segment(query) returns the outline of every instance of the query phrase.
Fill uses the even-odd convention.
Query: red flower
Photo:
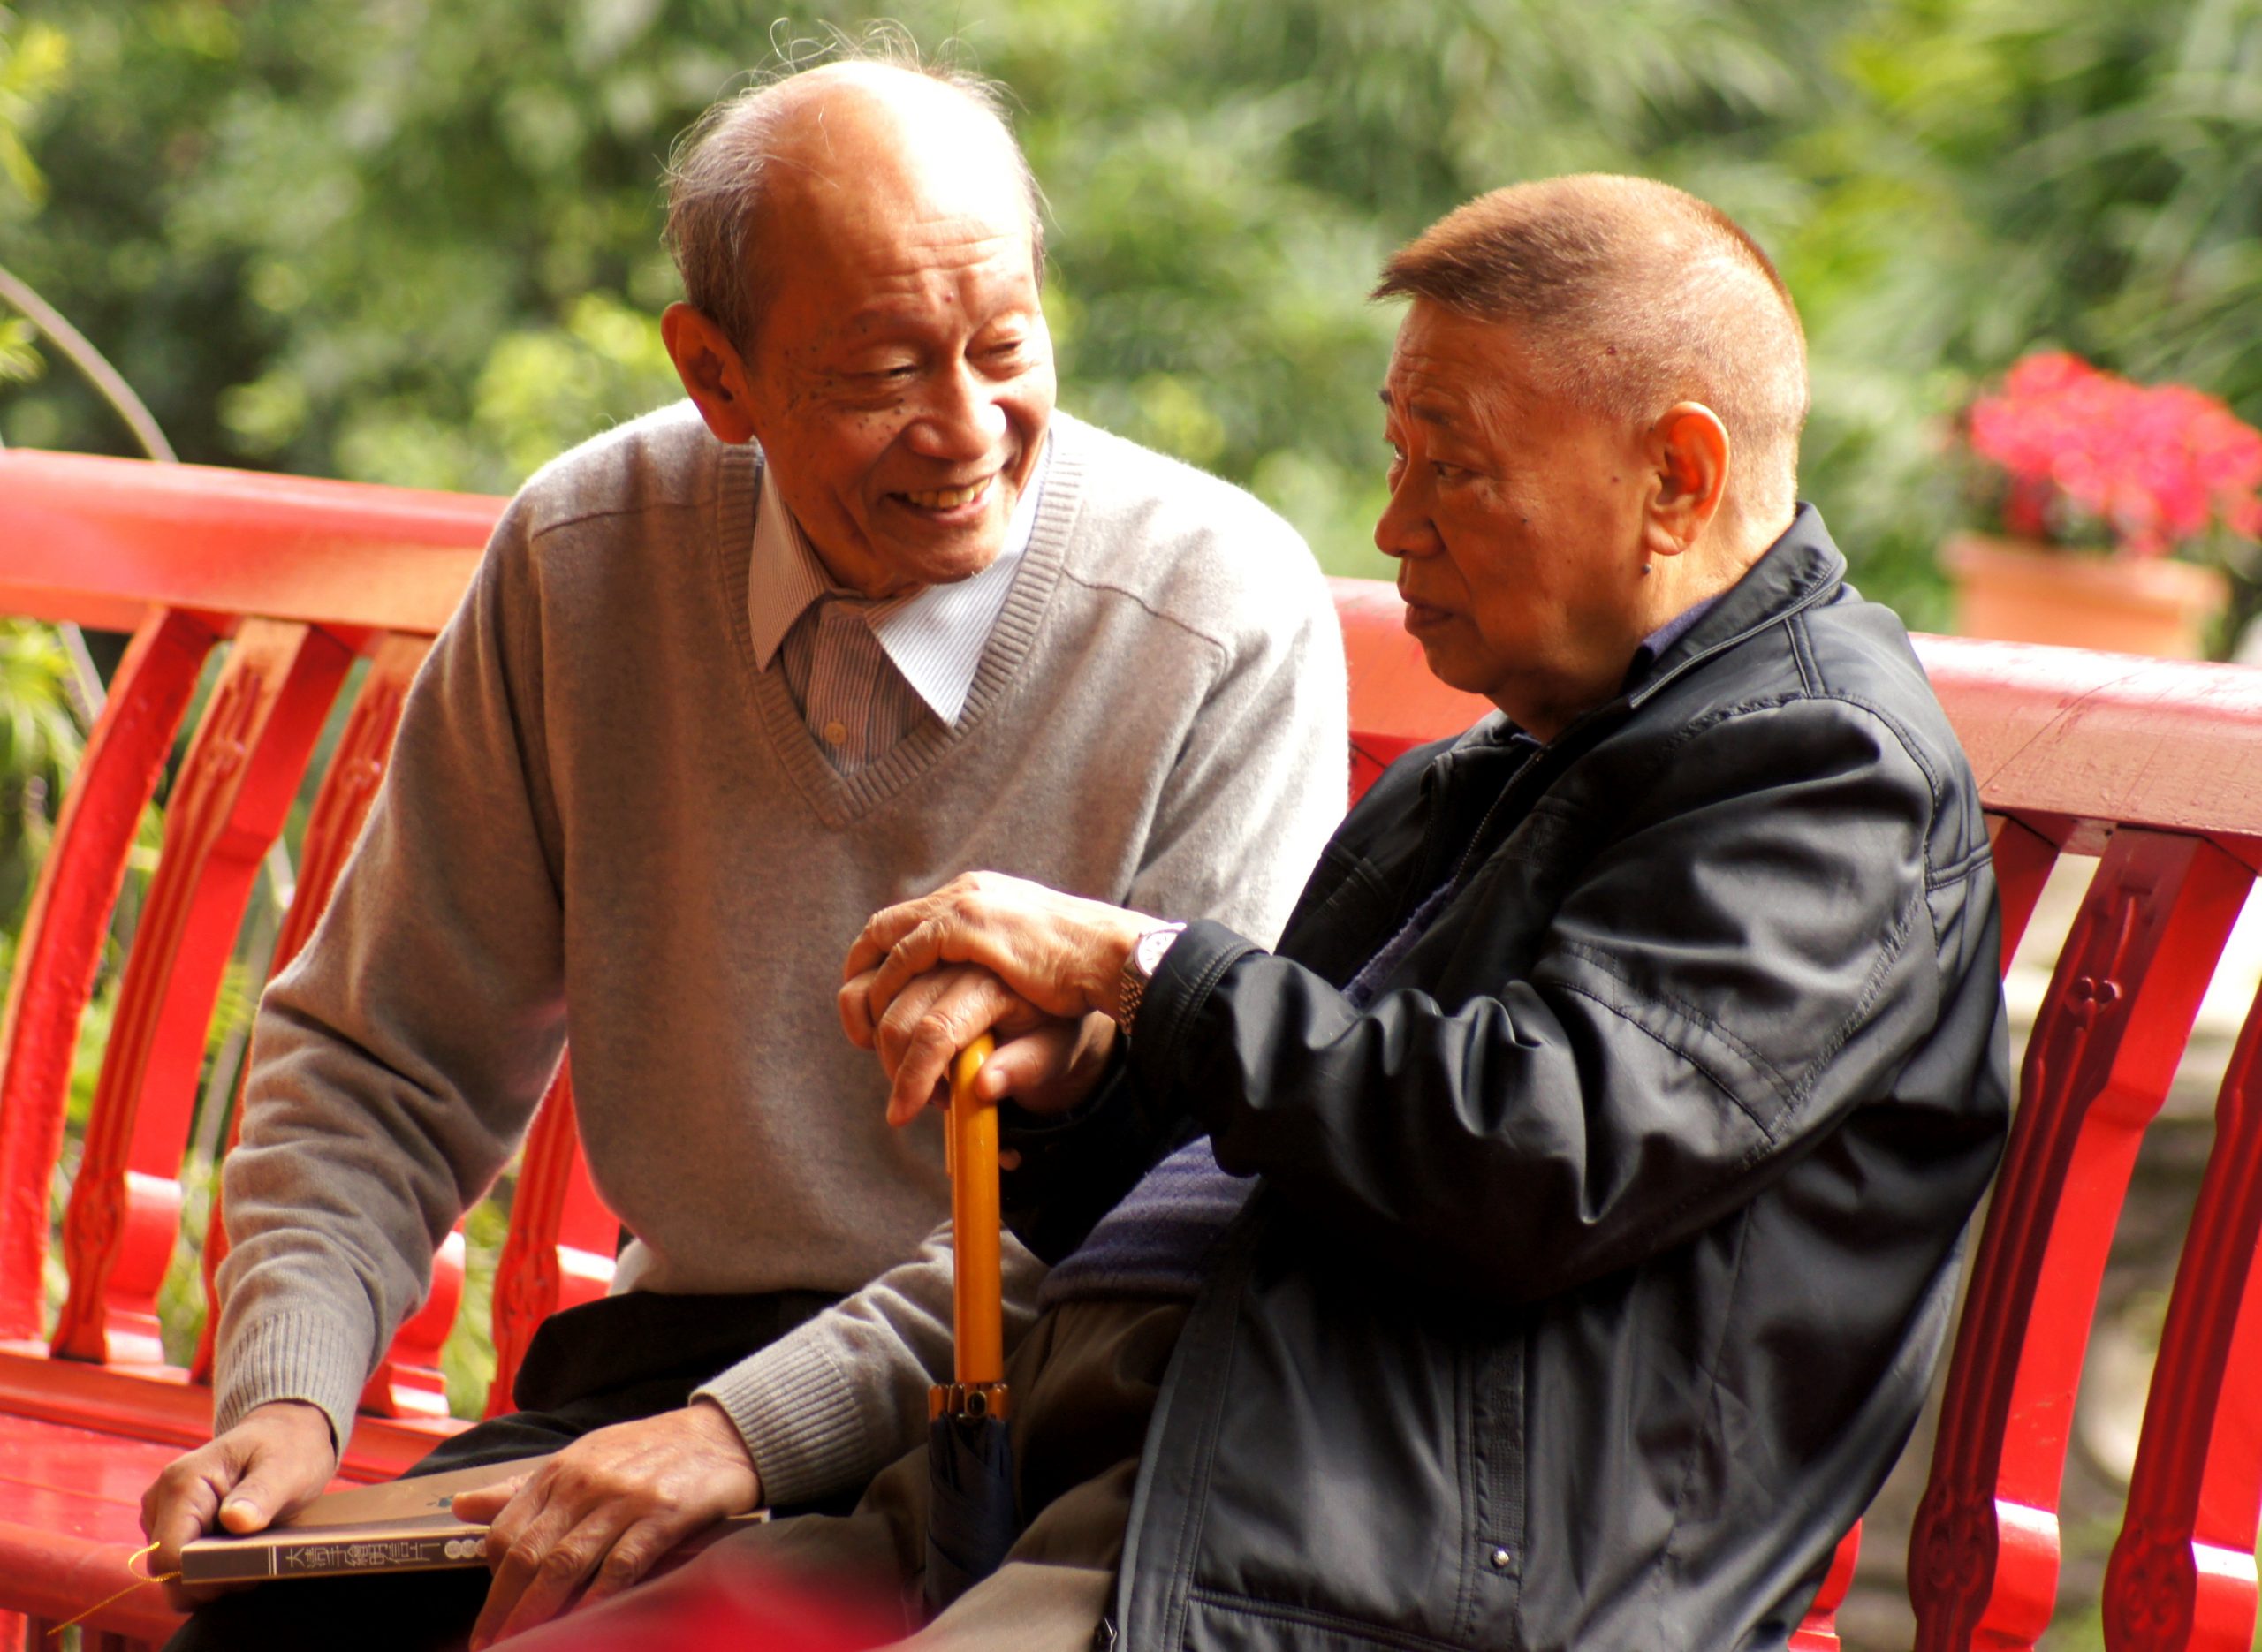
[[[2061,540],[2102,533],[2129,554],[2160,557],[2221,530],[2245,538],[2262,537],[2262,434],[2236,418],[2221,400],[2182,384],[2146,388],[2092,368],[2070,353],[2047,351],[2025,357],[2007,373],[2000,393],[1981,398],[1970,411],[1970,440],[1975,451],[2000,467],[2008,480],[2000,513],[2008,531]]]

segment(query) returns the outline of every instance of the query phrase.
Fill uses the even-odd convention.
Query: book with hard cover
[[[484,1565],[486,1526],[459,1519],[450,1511],[452,1496],[529,1474],[544,1459],[535,1458],[385,1482],[324,1495],[263,1531],[245,1535],[213,1534],[184,1545],[180,1558],[181,1581],[191,1585],[368,1572],[392,1572]]]
[[[180,1552],[180,1580],[191,1586],[274,1579],[484,1566],[486,1525],[458,1519],[450,1507],[455,1495],[526,1475],[547,1459],[535,1457],[400,1480],[328,1494],[262,1532],[239,1535],[217,1533],[190,1542]],[[680,1544],[669,1559],[680,1560],[740,1524],[768,1518],[764,1511],[724,1521]]]

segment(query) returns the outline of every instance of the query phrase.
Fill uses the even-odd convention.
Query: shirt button
[[[845,743],[848,737],[848,731],[845,724],[837,719],[827,723],[824,727],[823,737],[829,744],[837,746]]]
[[[1497,1570],[1504,1570],[1510,1565],[1513,1557],[1510,1551],[1504,1548],[1495,1548],[1491,1552],[1489,1558],[1493,1568]]]

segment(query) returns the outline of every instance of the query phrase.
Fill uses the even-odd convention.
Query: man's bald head
[[[1762,548],[1789,522],[1795,501],[1798,438],[1809,407],[1804,339],[1794,303],[1770,260],[1732,219],[1707,203],[1662,183],[1627,177],[1580,175],[1503,188],[1478,198],[1443,218],[1391,259],[1374,296],[1423,299],[1464,316],[1504,323],[1522,332],[1565,397],[1608,416],[1643,427],[1680,401],[1699,401],[1720,417],[1734,455],[1722,515]]]
[[[1004,99],[994,84],[972,74],[889,57],[835,61],[768,80],[714,106],[679,143],[670,167],[667,236],[690,305],[710,316],[742,352],[752,350],[764,302],[776,285],[776,260],[792,250],[764,244],[767,209],[783,195],[843,187],[927,201],[953,177],[1009,180],[1027,204],[1033,268],[1041,277],[1043,264],[1042,201],[1035,178],[1006,123]]]

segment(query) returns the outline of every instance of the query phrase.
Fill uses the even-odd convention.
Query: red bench
[[[181,1224],[180,1177],[212,1004],[261,860],[280,830],[340,693],[360,678],[298,849],[298,890],[276,950],[287,958],[324,900],[379,777],[403,687],[464,584],[500,501],[19,451],[0,453],[0,610],[133,633],[65,807],[20,945],[0,1052],[0,1649],[103,1598],[125,1583],[140,1492],[160,1464],[209,1430],[209,1343],[185,1370],[163,1362],[154,1300]],[[1921,646],[1994,812],[2008,943],[2014,944],[2059,853],[2102,857],[2031,1036],[2014,1139],[1978,1249],[1909,1570],[1923,1647],[2030,1647],[2051,1617],[2058,1571],[2057,1501],[2079,1370],[2110,1237],[2142,1131],[2159,1108],[2262,848],[2262,672],[1926,638]],[[2245,1302],[2262,1210],[2262,1020],[2242,1037],[2218,1109],[2218,1137],[2182,1261],[2104,1610],[2117,1648],[2249,1648],[2256,1608],[2253,1541],[2262,1485],[2262,1387],[2226,1383],[2262,1353],[2262,1316]],[[615,1231],[581,1167],[562,1075],[529,1140],[495,1288],[496,1403],[541,1316],[604,1288]],[[42,1308],[49,1190],[61,1148],[71,1057],[135,831],[201,677],[216,653],[219,666],[169,795],[164,846],[127,962],[64,1233],[69,1299],[52,1327]],[[1431,679],[1385,585],[1336,583],[1352,663],[1355,789],[1408,746],[1468,723],[1485,708]],[[394,1474],[448,1429],[436,1363],[461,1291],[459,1250],[370,1383],[343,1475],[361,1480]],[[146,1588],[98,1611],[91,1646],[162,1640],[174,1620]],[[1850,1535],[1796,1645],[1830,1648],[1858,1536]]]
[[[121,1587],[141,1487],[178,1450],[210,1436],[209,1335],[186,1369],[166,1364],[157,1337],[155,1299],[180,1233],[182,1167],[214,1003],[261,861],[281,830],[340,692],[360,677],[297,852],[297,891],[276,943],[278,966],[308,934],[375,792],[407,682],[468,580],[500,502],[124,461],[0,452],[0,611],[124,631],[133,636],[63,809],[21,940],[0,1040],[0,1648],[34,1625],[66,1618]],[[493,1299],[499,1400],[534,1329],[547,1313],[603,1292],[618,1230],[578,1160],[568,1080],[560,1075],[528,1145]],[[72,1055],[135,834],[209,662],[217,665],[168,797],[163,844],[125,969],[63,1231],[69,1294],[52,1328],[42,1308],[49,1187],[61,1145]],[[437,1259],[432,1298],[401,1331],[368,1387],[341,1474],[361,1481],[396,1474],[451,1430],[438,1358],[461,1298],[460,1236]],[[144,1589],[96,1615],[99,1630],[135,1641],[163,1639],[175,1619]],[[207,1284],[224,1247],[216,1223],[203,1257]]]

